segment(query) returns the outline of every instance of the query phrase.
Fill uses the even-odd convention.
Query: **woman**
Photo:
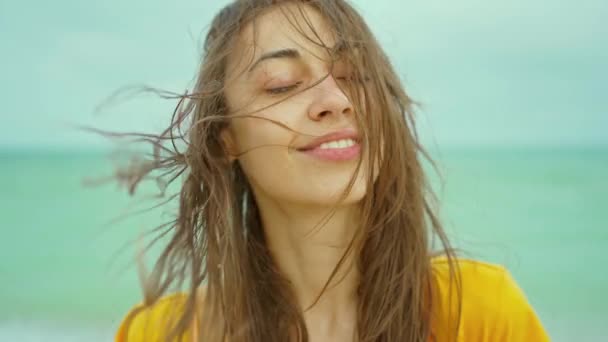
[[[142,179],[145,174],[159,169],[170,181],[182,176],[177,219],[169,228],[170,240],[145,283],[144,300],[125,317],[116,335],[116,341],[281,341],[544,341],[549,340],[529,303],[507,272],[499,266],[456,258],[430,204],[429,191],[420,158],[426,156],[416,137],[411,102],[388,60],[361,17],[343,0],[292,1],[241,0],[224,7],[213,21],[205,43],[205,51],[194,93],[183,95],[168,130],[154,140],[144,136],[156,146],[156,159],[146,167],[132,169],[134,179]]]

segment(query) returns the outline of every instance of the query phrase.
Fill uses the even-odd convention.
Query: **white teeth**
[[[319,147],[321,149],[330,149],[347,148],[352,146],[356,144],[356,142],[352,139],[343,139],[341,140],[333,141],[321,144]]]

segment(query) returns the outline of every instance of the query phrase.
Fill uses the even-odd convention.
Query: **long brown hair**
[[[278,7],[298,30],[305,35],[300,25],[307,22],[302,6],[311,6],[326,18],[344,50],[358,52],[345,54],[354,74],[346,92],[353,102],[365,152],[370,161],[367,176],[368,192],[362,201],[361,226],[346,253],[355,253],[360,280],[358,287],[357,337],[359,341],[428,341],[432,334],[432,308],[436,306],[431,259],[436,252],[447,255],[452,277],[457,275],[454,253],[435,213],[435,199],[422,166],[423,158],[432,161],[419,142],[414,121],[414,102],[406,93],[390,62],[360,15],[344,0],[238,0],[224,7],[215,17],[206,38],[201,64],[194,90],[180,96],[169,127],[159,135],[133,134],[135,138],[153,144],[154,152],[149,160],[123,174],[130,180],[132,192],[141,180],[155,172],[161,173],[166,185],[178,179],[182,182],[177,195],[179,207],[175,220],[164,226],[159,234],[170,237],[144,286],[144,308],[154,304],[177,284],[187,286],[189,293],[178,322],[171,327],[167,341],[180,336],[195,323],[204,342],[283,342],[295,338],[299,341],[309,341],[301,310],[297,307],[288,282],[278,270],[265,244],[262,224],[254,196],[238,162],[230,163],[219,133],[233,120],[243,117],[255,117],[255,113],[235,116],[230,113],[223,92],[226,82],[227,59],[242,28],[268,9]],[[204,301],[198,301],[200,287],[205,287]],[[339,262],[332,276],[344,265]]]

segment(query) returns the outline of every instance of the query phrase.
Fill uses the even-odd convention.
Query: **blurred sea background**
[[[446,184],[439,194],[442,204],[442,218],[456,245],[472,257],[505,265],[524,290],[554,341],[608,341],[608,326],[608,103],[606,96],[608,73],[608,24],[608,2],[587,0],[557,2],[544,0],[425,2],[353,1],[384,46],[411,95],[424,105],[418,112],[421,137],[439,163]],[[78,124],[119,131],[157,132],[167,124],[175,102],[146,95],[95,111],[98,104],[120,87],[145,84],[180,93],[189,87],[197,69],[202,36],[211,18],[226,1],[128,1],[81,2],[65,0],[44,3],[0,1],[0,86],[2,103],[0,149],[0,341],[111,341],[118,323],[130,307],[140,300],[134,260],[138,234],[171,218],[170,208],[113,221],[125,213],[145,207],[144,197],[152,193],[152,185],[144,186],[143,193],[131,199],[115,182],[88,188],[86,181],[113,174],[114,168],[108,157],[114,146],[100,136],[75,129]]]

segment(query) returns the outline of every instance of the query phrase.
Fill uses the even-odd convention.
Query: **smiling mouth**
[[[349,138],[345,138],[322,143],[313,147],[298,149],[298,151],[303,153],[316,159],[338,162],[339,161],[343,161],[352,160],[358,158],[361,150],[361,147],[356,139]]]
[[[348,139],[341,139],[323,143],[314,147],[306,148],[301,148],[297,150],[302,151],[309,151],[319,149],[319,150],[342,149],[350,148],[351,147],[358,144],[358,141],[354,139],[346,138]]]
[[[313,147],[305,148],[299,148],[296,150],[301,151],[322,150],[341,149],[346,149],[359,144],[359,143],[356,139],[346,138],[347,139],[342,139],[326,142]]]

